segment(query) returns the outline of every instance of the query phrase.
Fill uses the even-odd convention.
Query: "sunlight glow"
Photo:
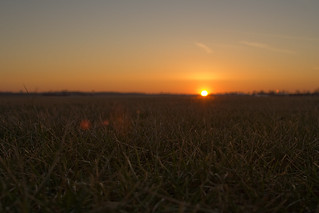
[[[206,90],[202,90],[204,91],[201,91],[201,96],[205,97],[206,95],[207,97],[208,93]]]

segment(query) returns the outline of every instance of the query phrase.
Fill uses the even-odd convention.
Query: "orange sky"
[[[263,2],[251,0],[215,1],[145,1],[65,1],[60,0],[49,2],[31,0],[27,3],[21,0],[17,1],[0,2],[1,47],[0,52],[0,91],[21,91],[26,87],[31,91],[53,91],[64,90],[136,92],[157,93],[161,92],[178,93],[197,93],[202,89],[218,93],[235,91],[250,92],[256,90],[278,90],[296,91],[313,90],[319,88],[319,29],[316,24],[319,19],[319,2],[315,0],[300,1],[296,0],[286,1],[280,0]]]

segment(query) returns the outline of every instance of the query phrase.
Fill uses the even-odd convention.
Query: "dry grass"
[[[0,211],[13,212],[215,212],[318,212],[319,196],[319,97],[211,97],[207,99],[195,97],[147,97],[1,97],[0,102]]]

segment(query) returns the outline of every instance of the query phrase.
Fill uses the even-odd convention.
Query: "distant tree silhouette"
[[[269,92],[268,90],[268,95],[276,95],[275,91],[271,90]]]

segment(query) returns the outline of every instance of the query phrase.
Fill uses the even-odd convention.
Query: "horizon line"
[[[32,95],[55,96],[61,96],[84,95],[88,96],[89,95],[143,95],[148,96],[155,95],[164,95],[197,96],[201,94],[197,93],[184,93],[162,92],[155,92],[151,93],[143,92],[130,92],[108,91],[91,91],[69,90],[46,91],[37,92],[39,91],[33,91],[31,92],[27,90],[25,91],[21,90],[21,91],[0,91],[0,95]],[[239,91],[219,92],[213,93],[209,93],[210,96],[217,95],[258,95],[281,95],[304,94],[319,94],[319,88],[312,91],[308,90],[296,90],[292,92],[285,90],[255,90],[247,92]]]

